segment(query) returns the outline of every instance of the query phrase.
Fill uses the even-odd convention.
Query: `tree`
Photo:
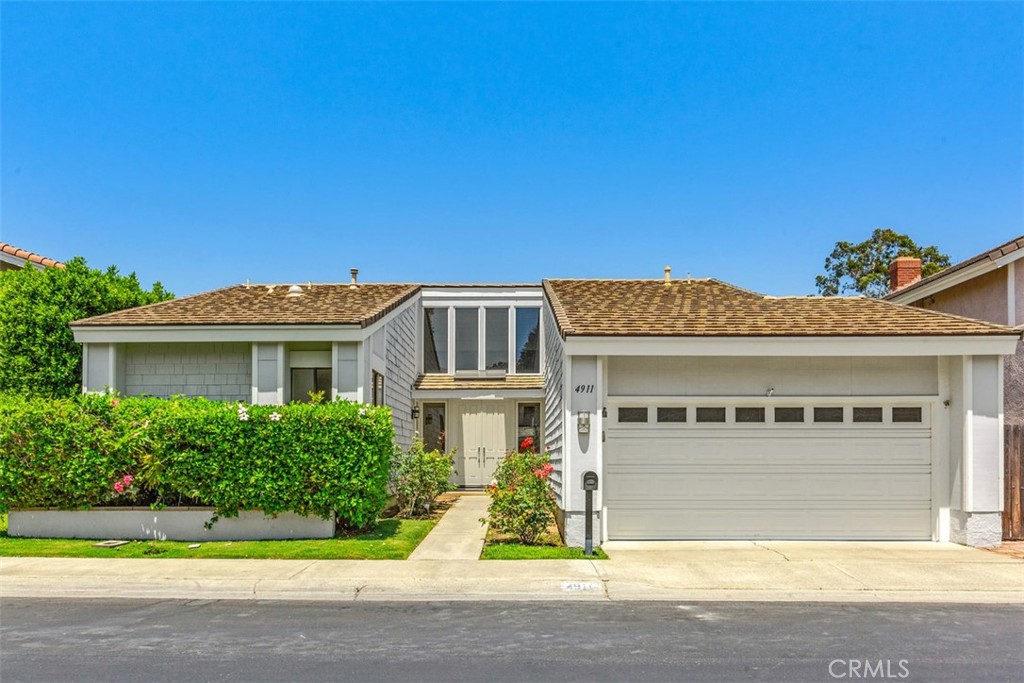
[[[81,390],[82,348],[75,341],[68,324],[75,320],[132,307],[164,301],[174,297],[157,282],[149,292],[141,287],[135,273],[123,277],[113,265],[105,271],[89,268],[83,258],[69,260],[64,269],[56,268],[12,270],[0,273],[0,392],[14,392],[37,396],[72,396]]]
[[[949,266],[951,261],[934,246],[920,247],[907,235],[892,230],[879,228],[874,230],[870,238],[857,244],[843,241],[837,242],[833,251],[825,260],[825,274],[816,276],[816,284],[820,295],[831,296],[839,294],[857,293],[876,298],[883,296],[889,292],[889,266],[897,256],[909,256],[920,258],[922,262],[922,277],[927,277]]]

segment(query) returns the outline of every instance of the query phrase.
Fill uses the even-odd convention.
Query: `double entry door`
[[[461,413],[461,446],[456,456],[457,484],[469,487],[487,486],[491,483],[495,470],[508,451],[506,428],[505,401],[495,400],[464,400],[458,402]]]

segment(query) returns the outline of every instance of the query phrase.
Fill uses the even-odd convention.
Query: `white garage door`
[[[609,539],[929,539],[931,535],[931,438],[929,404],[866,402],[854,405],[703,405],[666,402],[642,404],[623,401],[610,406],[604,460],[604,501]]]

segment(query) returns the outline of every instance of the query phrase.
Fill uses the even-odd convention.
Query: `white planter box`
[[[243,511],[236,517],[221,517],[209,530],[203,527],[214,515],[213,508],[184,507],[153,510],[147,507],[122,507],[72,511],[45,509],[11,510],[8,516],[8,535],[14,537],[160,540],[205,541],[331,538],[334,534],[334,522],[316,517],[306,517],[290,512],[271,517],[257,511]]]

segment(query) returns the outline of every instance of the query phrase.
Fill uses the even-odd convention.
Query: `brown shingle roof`
[[[457,390],[461,389],[478,390],[486,389],[491,390],[544,390],[544,378],[540,375],[510,375],[499,377],[459,377],[448,375],[422,375],[416,380],[415,389],[422,390]]]
[[[359,284],[354,290],[347,284],[301,284],[302,296],[288,296],[290,285],[239,285],[173,300],[125,310],[76,321],[73,325],[88,326],[119,325],[260,325],[293,324],[369,325],[402,303],[418,291],[420,285],[400,284]]]
[[[768,297],[711,279],[673,280],[668,286],[662,280],[545,280],[544,285],[562,336],[713,336],[730,337],[1000,335],[1016,334],[1011,328],[867,298],[825,297]]]
[[[996,261],[1006,255],[1024,248],[1024,235],[1013,239],[1001,245],[958,263],[930,276],[905,287],[889,293],[883,298],[890,299],[899,295],[900,297],[925,285],[939,281],[954,273],[985,260]]]
[[[19,248],[4,242],[0,242],[0,251],[20,259],[41,265],[45,267],[51,267],[64,268],[65,266],[62,262]]]

